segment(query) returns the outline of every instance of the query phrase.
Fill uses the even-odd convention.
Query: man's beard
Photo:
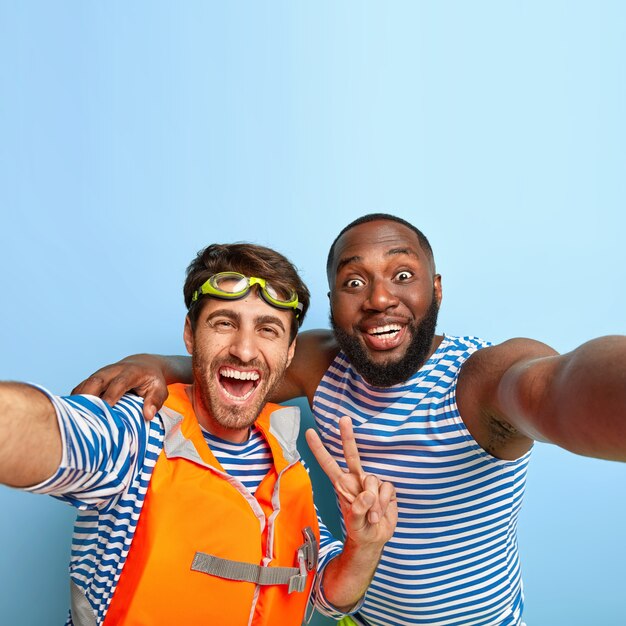
[[[421,368],[429,356],[435,333],[438,313],[438,303],[433,293],[432,303],[422,320],[417,324],[413,322],[409,323],[407,329],[411,336],[411,341],[404,355],[397,360],[379,364],[371,361],[360,340],[354,335],[346,332],[335,324],[331,311],[330,320],[336,340],[340,348],[347,356],[351,364],[360,375],[371,385],[377,387],[389,387],[406,381]]]
[[[278,366],[275,372],[271,374],[265,364],[257,360],[246,363],[241,362],[235,358],[230,358],[219,362],[215,361],[208,367],[202,355],[194,352],[192,356],[192,364],[194,384],[200,392],[200,400],[204,409],[223,429],[238,430],[249,428],[256,420],[270,393],[275,389],[283,375],[286,368],[286,356],[283,363]],[[231,366],[235,368],[248,369],[253,368],[258,370],[261,375],[261,380],[259,388],[255,389],[253,403],[242,406],[230,405],[225,407],[219,400],[221,392],[218,388],[219,382],[219,376],[218,371],[225,366]]]

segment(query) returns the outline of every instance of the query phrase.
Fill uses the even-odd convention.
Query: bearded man
[[[302,332],[294,359],[275,397],[279,400],[305,395],[310,402],[322,441],[336,460],[341,461],[340,416],[350,416],[364,469],[395,485],[398,499],[398,525],[394,536],[387,544],[360,612],[348,621],[375,626],[428,625],[465,626],[469,624],[497,626],[522,625],[523,593],[516,531],[530,453],[535,440],[551,442],[577,454],[626,462],[626,336],[593,339],[564,356],[539,341],[515,338],[495,346],[474,337],[453,337],[434,334],[442,294],[441,277],[436,271],[433,253],[426,237],[413,225],[387,213],[360,217],[342,230],[331,246],[327,264],[332,330]],[[146,395],[146,418],[150,417],[165,396],[165,380],[188,378],[189,364],[174,357],[166,359],[142,356],[103,369],[82,386],[113,401],[131,387]]]

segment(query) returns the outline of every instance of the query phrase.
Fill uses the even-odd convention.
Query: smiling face
[[[389,220],[377,220],[360,224],[348,230],[337,240],[330,270],[331,290],[331,321],[339,344],[359,373],[372,385],[384,387],[403,382],[419,369],[434,350],[437,313],[441,300],[441,278],[435,272],[432,256],[421,247],[416,233],[402,224]]]
[[[191,389],[193,404],[199,422],[216,436],[235,442],[246,441],[249,428],[255,421],[268,396],[281,379],[293,356],[296,343],[289,340],[293,312],[272,307],[259,297],[255,288],[244,299],[227,301],[208,298],[204,301],[193,331],[188,317],[185,324],[184,338],[188,351],[192,356],[194,382]]]

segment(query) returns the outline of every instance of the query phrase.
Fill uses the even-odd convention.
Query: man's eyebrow
[[[389,256],[403,254],[412,256],[417,257],[419,256],[415,250],[411,248],[403,247],[399,247],[397,248],[393,248],[389,250],[384,255]]]
[[[413,249],[409,247],[399,247],[393,248],[385,252],[385,256],[390,256],[403,254],[419,258],[418,253]],[[362,257],[358,255],[353,256],[344,258],[339,261],[337,267],[336,272],[339,273],[342,268],[352,263],[357,263],[361,261]]]
[[[348,265],[354,262],[358,262],[362,260],[362,256],[355,255],[353,256],[344,258],[339,261],[336,269],[336,273],[339,273],[340,270],[347,265]]]
[[[213,311],[207,316],[207,320],[211,320],[215,317],[220,316],[226,317],[234,321],[240,321],[240,314],[233,311],[230,309],[224,308],[222,309],[217,309]]]
[[[276,316],[270,315],[263,315],[256,317],[255,321],[257,325],[269,324],[273,324],[279,326],[285,332],[285,327],[281,319]]]

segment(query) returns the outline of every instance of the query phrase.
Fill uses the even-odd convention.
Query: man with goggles
[[[0,448],[0,483],[54,496],[80,508],[71,565],[71,609],[68,624],[83,626],[142,623],[237,626],[300,626],[312,593],[321,607],[332,606],[344,615],[358,608],[396,522],[395,488],[362,471],[350,423],[342,423],[339,438],[345,450],[345,472],[319,442],[313,442],[314,453],[330,479],[343,490],[342,506],[348,540],[345,547],[331,536],[317,514],[309,477],[296,448],[299,420],[298,408],[270,404],[267,399],[281,382],[295,351],[295,336],[308,308],[309,293],[290,261],[271,249],[245,244],[213,245],[200,252],[188,267],[184,295],[188,309],[183,336],[194,365],[191,385],[171,385],[165,405],[148,425],[143,418],[141,398],[128,394],[112,409],[97,399],[84,396],[56,397],[43,390],[17,383],[0,383],[0,441],[11,443]]]

